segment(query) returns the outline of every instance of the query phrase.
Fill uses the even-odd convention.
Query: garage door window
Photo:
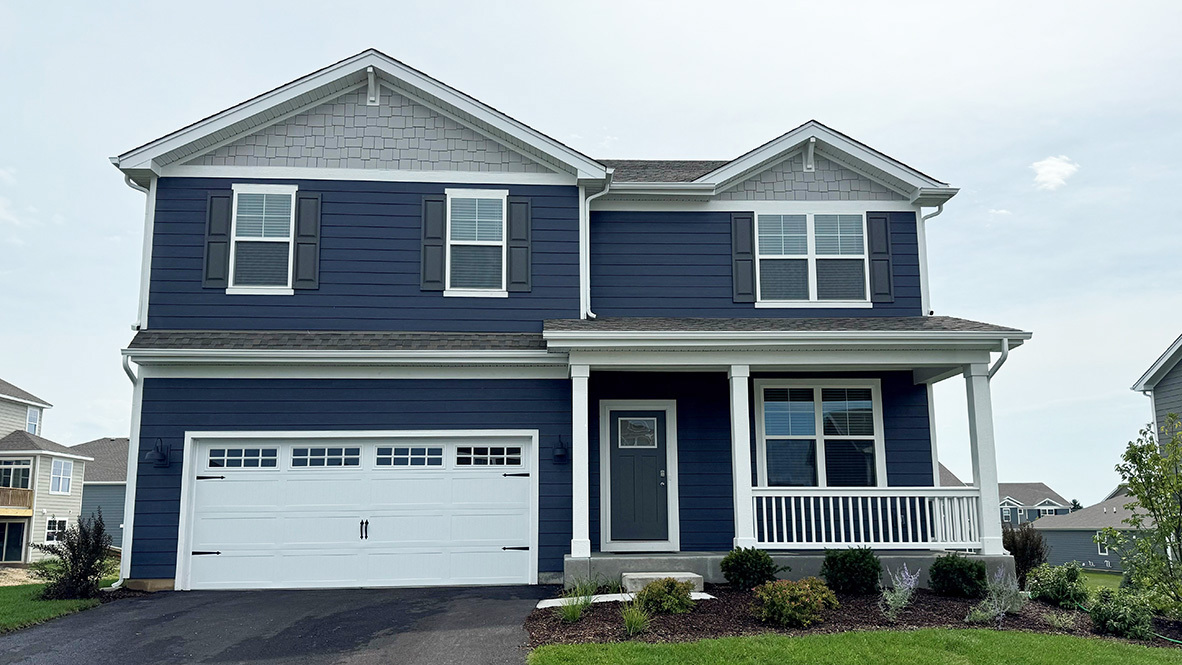
[[[278,459],[276,448],[221,448],[217,449],[209,449],[208,468],[276,468]]]
[[[456,465],[461,466],[521,466],[522,448],[517,446],[505,447],[472,447],[462,446],[457,448],[457,454]]]
[[[443,449],[438,447],[377,447],[376,466],[430,466],[441,467],[443,463]]]
[[[293,448],[292,457],[292,467],[360,467],[360,447],[310,447],[308,448]]]

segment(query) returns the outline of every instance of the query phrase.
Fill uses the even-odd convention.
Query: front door
[[[613,542],[628,541],[667,541],[669,537],[668,504],[667,433],[666,412],[662,410],[613,410],[608,413],[610,480],[610,537]]]

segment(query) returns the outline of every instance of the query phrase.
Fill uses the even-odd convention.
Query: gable
[[[715,196],[714,200],[732,201],[739,200],[753,201],[760,200],[813,201],[907,201],[907,197],[865,176],[823,157],[816,156],[814,172],[804,172],[804,156],[798,154],[728,188]]]
[[[551,169],[404,95],[382,85],[379,105],[367,105],[364,87],[331,100],[192,159],[185,165],[303,167],[425,171],[432,170],[531,173],[553,173]]]

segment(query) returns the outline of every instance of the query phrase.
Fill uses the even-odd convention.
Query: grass
[[[0,587],[0,634],[36,624],[60,616],[92,608],[100,604],[99,599],[69,600],[40,600],[38,596],[44,584],[28,584],[14,586]]]
[[[552,645],[536,649],[528,659],[529,665],[692,665],[722,663],[742,663],[746,665],[1012,665],[1126,665],[1133,663],[1140,665],[1182,664],[1182,650],[1158,649],[1106,640],[1058,635],[1043,635],[1013,631],[926,629],[907,632],[879,631],[793,637],[771,635],[704,640],[691,643],[653,644],[630,642],[612,644]]]
[[[1082,571],[1087,587],[1090,591],[1096,591],[1103,588],[1107,588],[1118,589],[1122,576],[1120,573],[1093,571]]]

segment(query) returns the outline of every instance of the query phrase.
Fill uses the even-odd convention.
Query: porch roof
[[[553,319],[544,321],[545,333],[564,331],[611,332],[629,331],[648,332],[959,332],[996,333],[1000,336],[1013,335],[1015,340],[1030,338],[1030,334],[1018,329],[946,316],[919,316],[915,317],[826,317],[804,318],[690,318],[660,317],[604,317],[593,319]]]

